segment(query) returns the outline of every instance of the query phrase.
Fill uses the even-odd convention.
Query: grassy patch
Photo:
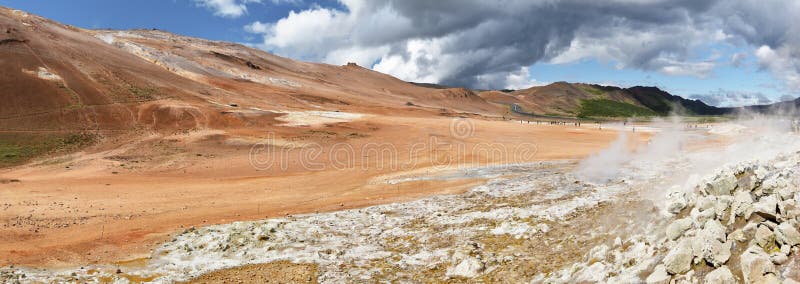
[[[33,158],[43,155],[57,152],[75,150],[93,143],[96,139],[96,135],[85,133],[73,133],[75,134],[57,135],[20,135],[8,134],[0,135],[0,168],[21,164],[28,161]]]
[[[604,91],[593,87],[587,86],[581,86],[580,88],[584,91],[592,94],[596,96],[602,96],[606,93]]]
[[[156,88],[148,86],[143,87],[132,85],[128,85],[128,92],[138,101],[148,101],[155,100],[158,92]]]
[[[649,109],[642,107],[626,103],[605,99],[594,99],[592,100],[582,100],[580,109],[578,113],[578,117],[620,117],[643,116],[655,116],[659,114]]]

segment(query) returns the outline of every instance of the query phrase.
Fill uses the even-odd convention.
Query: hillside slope
[[[484,96],[488,101],[499,104],[508,104],[512,102],[526,112],[539,115],[593,117],[617,117],[667,115],[673,113],[684,115],[720,115],[730,113],[730,109],[719,108],[707,105],[699,100],[690,100],[670,94],[655,87],[638,87],[624,88],[578,83],[557,82],[549,85],[530,88],[509,93],[497,92],[488,93]]]
[[[416,105],[472,112],[493,111],[491,106],[480,99],[457,97],[446,103],[441,101],[439,92],[407,83],[390,76],[353,65],[335,66],[294,61],[240,45],[196,39],[153,30],[117,31],[92,31],[59,24],[24,12],[0,8],[0,53],[3,57],[0,84],[8,87],[0,96],[5,103],[0,107],[0,129],[26,131],[53,130],[127,130],[133,127],[168,128],[205,127],[222,128],[236,126],[236,119],[222,118],[220,111],[233,107],[278,111],[290,109],[357,109],[362,112],[374,107],[403,107],[407,101]]]
[[[72,148],[131,132],[168,134],[192,130],[240,131],[253,133],[278,128],[285,122],[276,120],[293,112],[322,111],[364,113],[408,112],[423,115],[470,113],[493,115],[503,110],[465,89],[435,90],[414,85],[390,76],[351,64],[343,66],[302,62],[284,58],[238,44],[219,42],[181,36],[158,30],[134,30],[130,31],[88,30],[65,25],[21,11],[0,7],[0,85],[4,87],[0,96],[0,166],[21,162],[30,157],[64,148]]]

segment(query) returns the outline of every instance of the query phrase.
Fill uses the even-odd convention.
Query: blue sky
[[[749,104],[766,100],[776,101],[796,96],[797,90],[789,87],[780,75],[790,72],[786,77],[790,79],[793,73],[777,63],[765,65],[762,59],[755,56],[758,44],[729,32],[724,38],[704,43],[703,31],[714,29],[706,27],[692,28],[692,40],[699,43],[682,46],[669,43],[669,38],[663,44],[673,49],[655,52],[653,58],[627,58],[624,52],[606,52],[610,50],[627,50],[628,46],[603,46],[607,40],[616,40],[614,35],[605,38],[585,37],[582,41],[591,43],[588,48],[565,52],[577,56],[568,60],[553,60],[553,56],[541,55],[534,57],[522,55],[513,65],[522,67],[508,67],[509,63],[493,69],[482,70],[472,67],[491,64],[496,61],[491,57],[475,59],[471,65],[456,65],[444,60],[449,54],[442,51],[450,39],[461,35],[463,30],[477,27],[473,25],[451,31],[440,31],[442,23],[430,28],[430,33],[415,31],[426,28],[410,17],[403,18],[401,6],[389,12],[385,8],[375,8],[374,14],[386,13],[378,18],[363,18],[358,12],[369,8],[359,0],[335,1],[269,0],[149,0],[129,1],[73,0],[69,1],[51,0],[24,1],[0,0],[1,5],[34,13],[60,22],[85,28],[107,28],[116,29],[157,28],[184,35],[216,40],[246,43],[280,55],[307,60],[338,64],[352,60],[406,80],[477,85],[500,87],[513,86],[518,87],[560,81],[595,83],[623,86],[645,85],[656,86],[681,96],[702,98],[707,102],[722,105]],[[204,1],[243,6],[239,14],[222,14],[221,6],[203,5]],[[710,61],[714,68],[688,71],[680,68],[699,66]],[[411,18],[412,33],[396,26]],[[549,47],[555,41],[547,39],[534,39]],[[477,44],[479,49],[460,54],[477,54],[486,48]],[[781,45],[770,46],[775,54],[781,54]],[[425,12],[435,12],[436,7],[426,7]],[[573,33],[579,33],[587,27],[577,27]],[[744,60],[731,60],[737,53]],[[284,25],[274,24],[283,19]],[[424,14],[420,9],[412,13]],[[245,29],[249,25],[260,28]],[[372,25],[378,31],[369,31]],[[503,45],[495,50],[505,50]],[[604,47],[600,53],[597,47]]]

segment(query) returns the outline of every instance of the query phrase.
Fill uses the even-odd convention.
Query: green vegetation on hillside
[[[94,142],[96,138],[94,134],[80,133],[74,134],[37,136],[31,135],[22,135],[6,134],[0,135],[0,168],[21,164],[33,158],[50,153],[61,151],[75,150],[88,145]]]
[[[606,93],[604,91],[593,87],[587,86],[580,86],[580,88],[584,91],[595,95],[596,96],[602,96]]]
[[[577,116],[580,117],[620,117],[643,116],[656,116],[658,114],[652,110],[642,107],[626,103],[605,99],[593,99],[591,100],[582,100],[580,109]]]

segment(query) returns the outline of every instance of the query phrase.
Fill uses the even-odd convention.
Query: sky
[[[603,1],[575,0],[342,0],[336,1],[292,0],[144,0],[130,1],[98,0],[0,0],[0,5],[22,10],[64,23],[85,28],[112,29],[156,28],[183,35],[247,44],[275,54],[300,60],[336,64],[351,62],[406,80],[482,89],[519,89],[561,81],[592,83],[625,87],[638,85],[655,86],[684,97],[698,99],[715,106],[734,106],[771,103],[800,97],[800,26],[792,22],[800,16],[800,0],[609,0]]]

